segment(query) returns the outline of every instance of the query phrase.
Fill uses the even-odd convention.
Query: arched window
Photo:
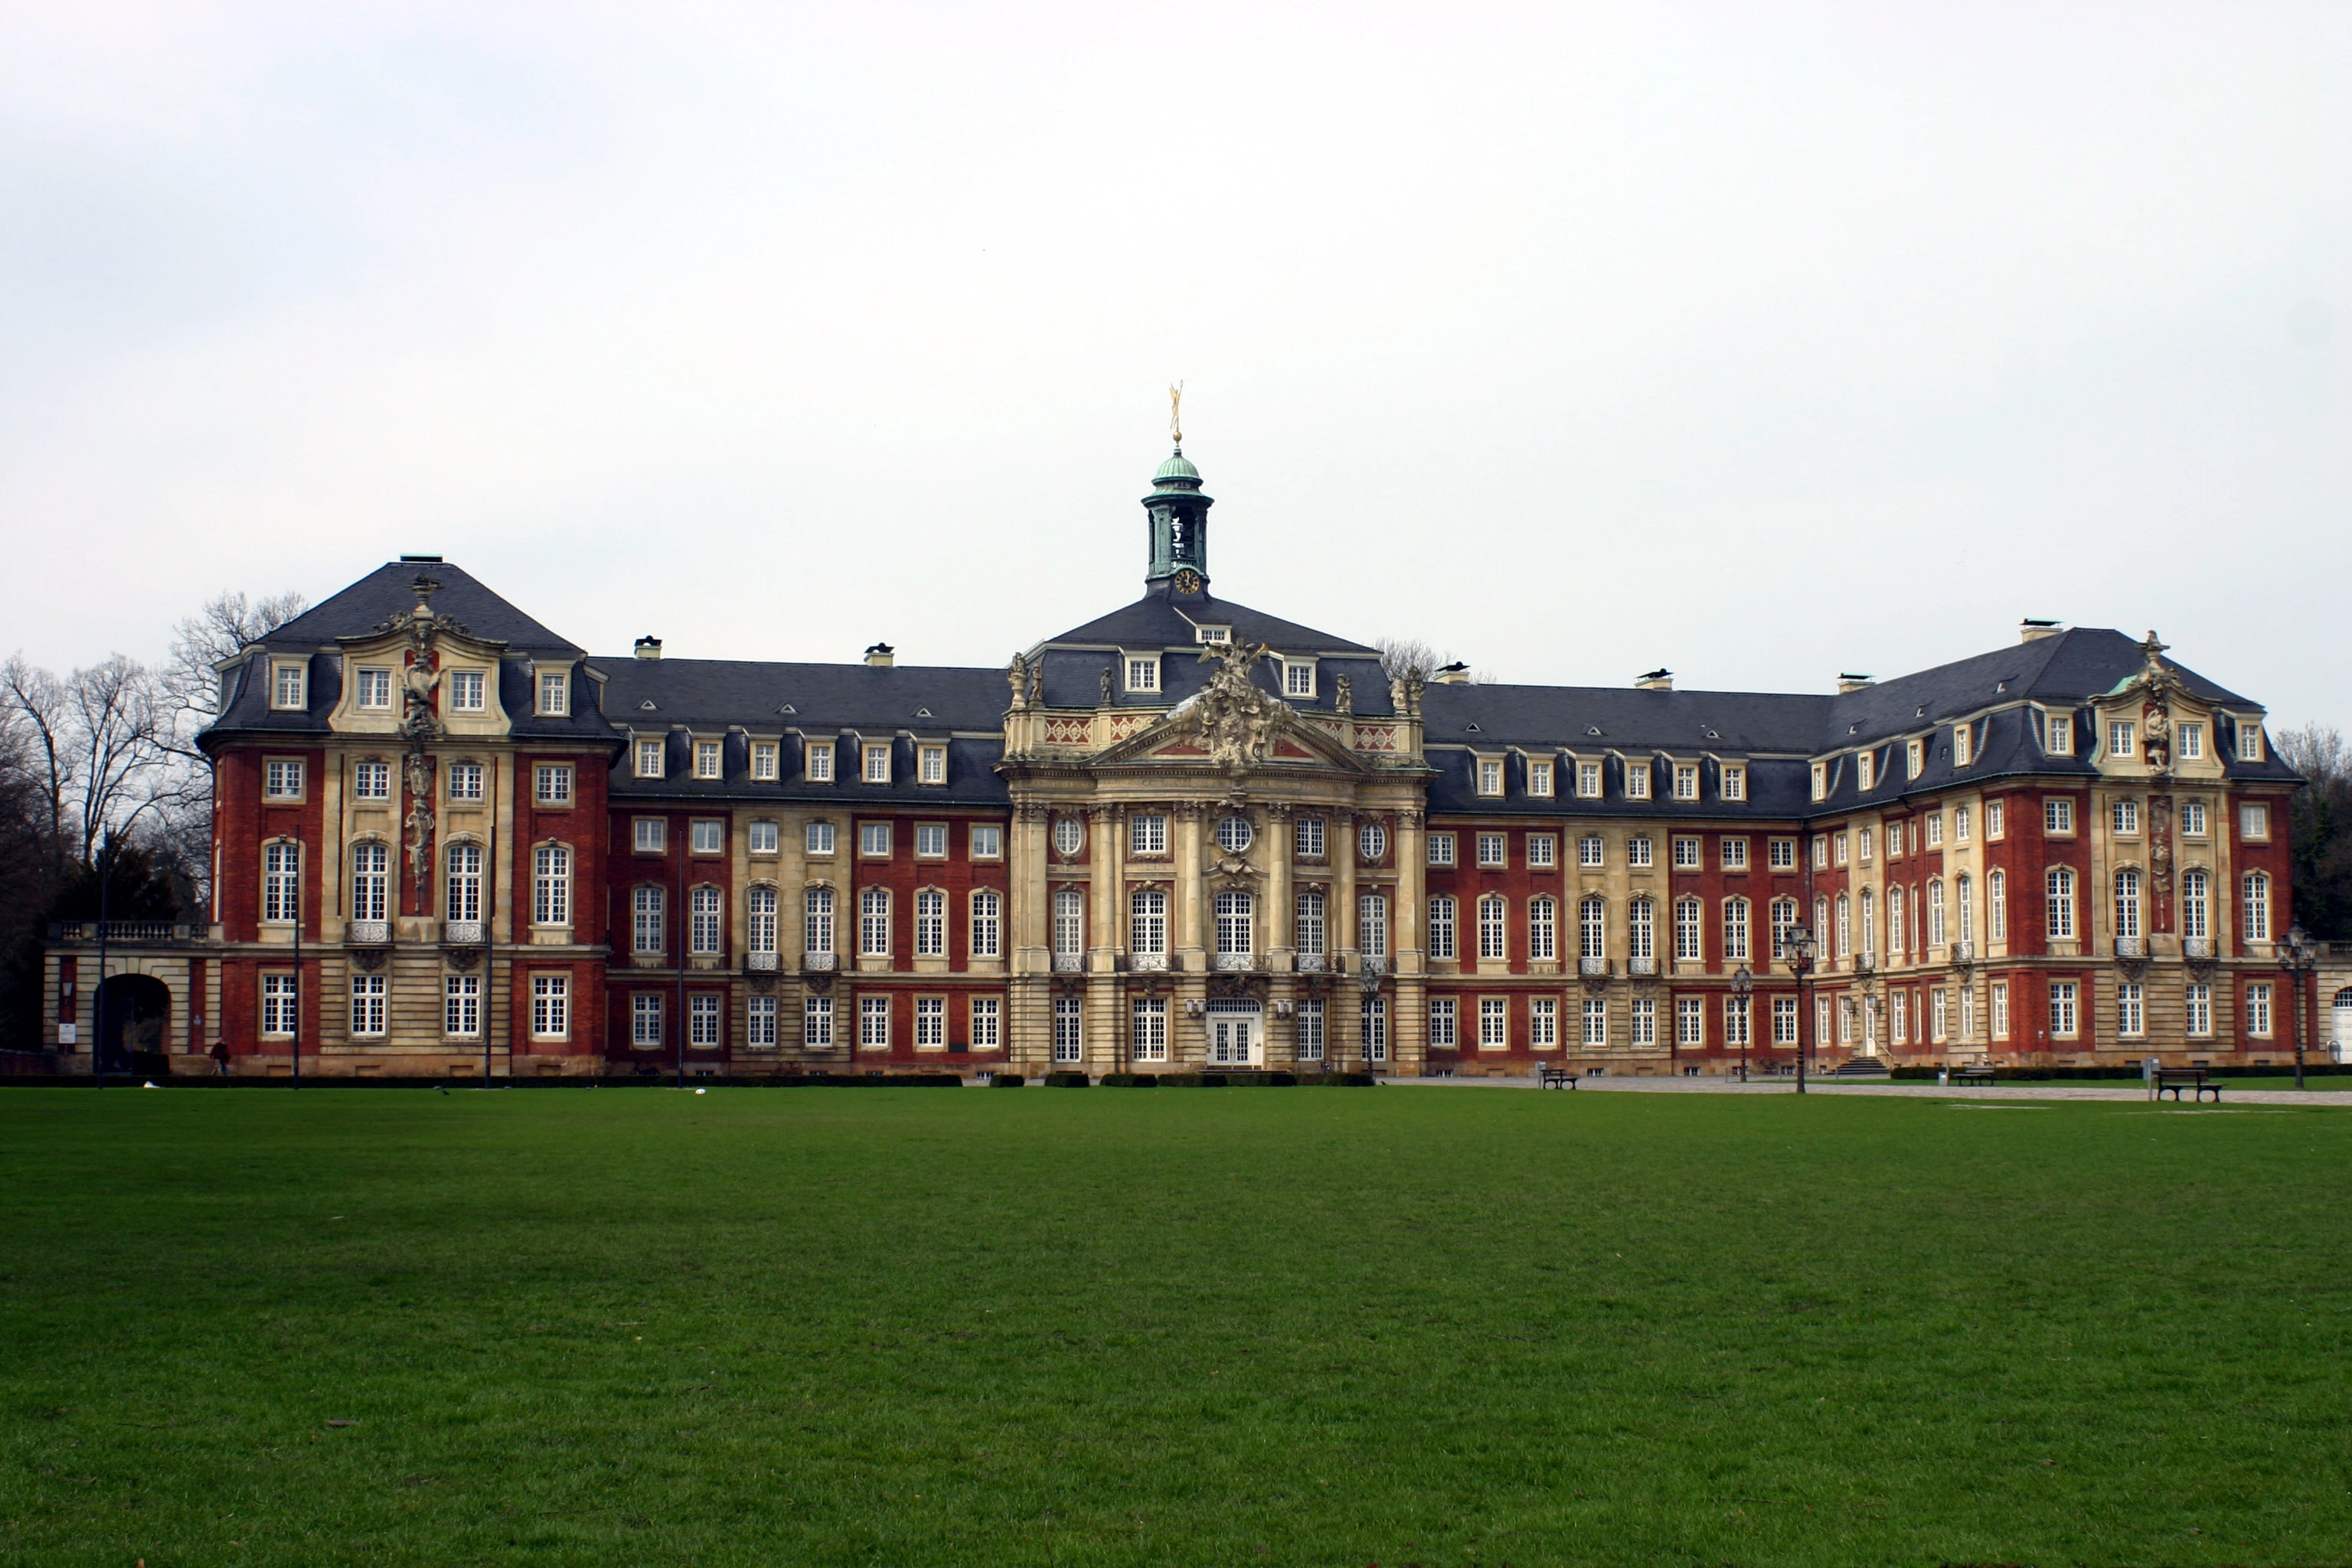
[[[1929,881],[1927,890],[1927,943],[1931,946],[1945,945],[1948,941],[1945,884],[1939,879]]]
[[[1677,899],[1675,905],[1675,956],[1678,961],[1703,959],[1702,908],[1699,900],[1692,896]]]
[[[267,845],[264,855],[263,921],[288,924],[297,920],[296,907],[299,889],[299,845],[280,841]]]
[[[774,888],[756,887],[750,890],[747,900],[747,932],[749,952],[772,955],[778,952],[778,900]]]
[[[689,890],[689,953],[702,956],[715,955],[721,952],[721,924],[722,897],[719,888],[698,885]]]
[[[944,892],[935,888],[918,890],[916,897],[915,923],[915,954],[919,957],[943,957],[946,952],[946,903]]]
[[[1457,955],[1457,902],[1451,895],[1437,895],[1429,900],[1429,955],[1435,959],[1454,959]]]
[[[570,926],[572,854],[568,846],[554,844],[538,846],[534,851],[532,918],[535,924],[549,926]]]
[[[2243,910],[2243,937],[2246,941],[2265,942],[2271,939],[2270,894],[2270,879],[2266,872],[2255,871],[2247,874],[2242,879]]]
[[[1299,956],[1322,957],[1328,950],[1327,912],[1326,894],[1319,887],[1307,887],[1298,892],[1295,899],[1294,946]]]
[[[881,888],[867,888],[860,891],[859,907],[859,951],[862,956],[887,956],[891,952],[891,896],[888,889]]]
[[[1052,935],[1053,952],[1058,958],[1071,958],[1083,954],[1085,948],[1085,893],[1079,889],[1065,888],[1055,891],[1052,904],[1053,915]]]
[[[1482,960],[1507,958],[1507,902],[1500,895],[1487,895],[1479,900],[1477,905],[1478,937],[1478,957]]]
[[[1002,950],[1002,896],[993,889],[983,889],[973,891],[971,900],[971,956],[976,959],[1000,957]]]
[[[1874,956],[1877,951],[1875,922],[1875,894],[1872,889],[1865,888],[1861,891],[1859,900],[1860,925],[1859,935],[1862,953]]]
[[[835,951],[835,902],[833,889],[818,887],[805,889],[803,903],[803,950],[804,953],[832,955]]]
[[[1357,916],[1358,947],[1363,957],[1370,959],[1385,959],[1388,955],[1388,900],[1385,894],[1377,891],[1359,894]]]
[[[1842,892],[1836,897],[1836,955],[1841,958],[1850,956],[1853,951],[1853,941],[1852,906],[1849,895]]]
[[[450,844],[446,855],[446,919],[454,921],[480,921],[483,856],[480,846],[469,843]]]
[[[1630,901],[1628,911],[1629,933],[1629,957],[1638,961],[1650,961],[1655,958],[1655,917],[1654,901],[1647,897],[1637,897]],[[1588,914],[1596,922],[1601,919],[1601,903],[1598,898],[1587,900]],[[1598,947],[1586,956],[1599,957],[1604,955]]]
[[[1605,957],[1606,927],[1604,900],[1597,895],[1585,898],[1580,906],[1580,951],[1581,959],[1598,959]],[[1647,900],[1636,900],[1633,906],[1637,922],[1645,922]],[[1646,923],[1637,923],[1634,928],[1638,932],[1646,931]],[[1643,956],[1642,950],[1637,945],[1634,956]]]
[[[389,856],[388,847],[379,843],[362,843],[352,847],[352,920],[380,922],[386,920]]]
[[[1969,876],[1964,873],[1956,878],[1955,887],[1956,940],[1963,943],[1972,942],[1975,928],[1973,904],[1973,882]]]
[[[661,953],[666,947],[665,889],[656,884],[635,887],[633,893],[632,950],[636,952]]]
[[[2050,869],[2046,878],[2047,911],[2047,935],[2052,940],[2072,940],[2075,934],[2075,877],[2071,868],[2058,867]]]
[[[1750,958],[1750,903],[1745,898],[1732,898],[1725,900],[1723,907],[1723,961],[1727,963],[1744,963]]]
[[[1906,952],[1906,900],[1903,888],[1897,885],[1888,887],[1886,897],[1887,948],[1891,955],[1899,955]]]
[[[1822,956],[1832,956],[1830,903],[1825,896],[1814,900],[1811,931],[1817,946],[1817,953]],[[1816,844],[1826,842],[1822,838],[1816,838]]]
[[[1547,896],[1531,898],[1528,904],[1528,957],[1534,961],[1549,962],[1557,959],[1557,905],[1554,900]]]
[[[2141,874],[2138,869],[2128,868],[2117,870],[2113,880],[2115,936],[2121,940],[2137,940],[2142,935]]]
[[[2006,942],[2007,936],[2006,877],[2003,871],[1997,869],[1988,873],[1987,881],[1988,907],[1988,940],[1994,942]]]
[[[1214,907],[1216,952],[1221,954],[1249,954],[1255,952],[1254,897],[1246,890],[1226,890],[1215,895]]]
[[[1769,907],[1772,950],[1771,956],[1775,962],[1785,961],[1790,955],[1789,931],[1799,922],[1799,904],[1794,898],[1782,897],[1773,900]]]
[[[2181,879],[2181,933],[2184,939],[2194,941],[2210,940],[2210,875],[2200,868],[2185,871]]]
[[[1160,888],[1137,889],[1130,896],[1129,948],[1132,954],[1164,955],[1167,951],[1167,892]]]

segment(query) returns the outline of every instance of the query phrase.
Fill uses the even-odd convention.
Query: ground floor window
[[[835,1013],[833,998],[827,995],[810,995],[804,998],[803,1023],[803,1045],[810,1047],[831,1048],[835,1042]]]
[[[1587,1047],[1605,1046],[1607,1039],[1607,1010],[1605,998],[1591,997],[1584,1000],[1582,1006],[1582,1044]]]
[[[1799,1023],[1798,999],[1793,996],[1777,996],[1772,1001],[1772,1044],[1793,1046],[1798,1043]]]
[[[1058,996],[1054,999],[1053,1018],[1053,1059],[1058,1063],[1077,1063],[1083,1058],[1082,1004],[1079,998],[1072,996]]]
[[[2212,1015],[2211,988],[2210,984],[2192,983],[2187,986],[2186,996],[2187,1034],[2193,1037],[2210,1037],[2212,1032]]]
[[[569,1004],[569,976],[561,974],[539,974],[532,977],[532,1008],[531,1033],[535,1038],[558,1039],[568,1037]]]
[[[1750,1019],[1749,1004],[1746,999],[1735,996],[1727,996],[1723,1007],[1724,1042],[1727,1047],[1739,1047],[1750,1045]]]
[[[1482,1050],[1503,1050],[1508,1047],[1508,1004],[1506,998],[1488,997],[1479,999],[1479,1046]]]
[[[293,973],[263,975],[262,980],[262,1003],[261,1031],[264,1036],[287,1037],[294,1034],[297,1026],[298,979]]]
[[[1001,999],[993,996],[975,996],[970,1002],[971,1046],[974,1051],[994,1050],[1001,1047]]]
[[[1458,1047],[1457,1001],[1451,997],[1432,997],[1429,1002],[1429,1044],[1433,1048],[1450,1049]]]
[[[1996,1040],[2008,1040],[2011,1036],[2010,1002],[2008,983],[1994,983],[1990,990],[1991,1019],[1991,1034]]]
[[[1388,1003],[1386,997],[1371,996],[1363,1000],[1360,1028],[1360,1035],[1364,1058],[1371,1062],[1385,1062],[1388,1058]]]
[[[1683,1047],[1698,1047],[1705,1045],[1704,1029],[1704,998],[1691,996],[1677,997],[1676,1018],[1676,1045]]]
[[[632,1045],[638,1048],[656,1048],[664,1043],[664,998],[659,993],[636,993],[632,996]]]
[[[2118,1036],[2126,1037],[2139,1037],[2145,1034],[2144,1009],[2142,985],[2135,983],[2121,983],[2117,989],[2116,1024]]]
[[[940,1050],[945,1047],[945,998],[938,996],[919,996],[915,1000],[915,1045],[918,1049]]]
[[[1310,998],[1298,1002],[1297,1015],[1297,1057],[1302,1061],[1321,1061],[1325,1055],[1326,1029],[1325,1002],[1319,998]]]
[[[890,1045],[890,999],[887,994],[866,994],[859,998],[858,1048],[868,1050],[887,1049]]]
[[[2257,983],[2247,985],[2246,1001],[2246,1020],[2249,1036],[2258,1038],[2269,1038],[2273,1033],[2273,986],[2267,983]]]
[[[357,974],[351,977],[351,1033],[356,1037],[380,1037],[386,1033],[386,977],[380,974]]]
[[[480,981],[478,976],[470,974],[452,974],[445,977],[445,1033],[452,1037],[476,1037],[480,1031],[479,998]]]
[[[778,1043],[778,1001],[773,995],[755,995],[749,998],[746,1019],[746,1044],[753,1047],[775,1047]]]
[[[2078,987],[2074,982],[2052,982],[2049,989],[2050,1031],[2053,1038],[2074,1037],[2079,1034],[2077,1009]]]
[[[1630,1009],[1631,1027],[1631,1044],[1637,1046],[1654,1046],[1657,1038],[1657,1004],[1654,997],[1637,997],[1632,1002]]]
[[[1558,999],[1553,997],[1537,997],[1530,1000],[1530,1048],[1537,1050],[1553,1049],[1558,1044]]]
[[[1139,1061],[1163,1061],[1167,1058],[1168,1042],[1167,1001],[1160,998],[1139,998],[1134,1001],[1132,1010],[1132,1043],[1134,1058]]]
[[[720,996],[711,994],[697,994],[689,996],[689,1045],[698,1047],[717,1047],[721,1043]]]

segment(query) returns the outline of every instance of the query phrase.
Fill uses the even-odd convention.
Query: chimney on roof
[[[1434,673],[1433,679],[1436,683],[1451,685],[1468,684],[1469,668],[1466,663],[1458,661],[1438,668]]]
[[[1670,669],[1660,668],[1638,677],[1634,682],[1634,689],[1641,690],[1667,691],[1673,690],[1673,673]]]
[[[878,642],[866,647],[864,653],[864,663],[870,668],[891,668],[894,664],[894,649],[887,644]]]
[[[2026,618],[2021,622],[2020,636],[2021,643],[2030,643],[2042,638],[2057,635],[2063,627],[2059,620],[2048,619]]]
[[[1872,687],[1875,682],[1871,675],[1847,672],[1840,674],[1836,687],[1837,694],[1842,696]]]
[[[662,658],[662,639],[649,635],[638,638],[633,647],[635,657],[641,659],[658,660]]]

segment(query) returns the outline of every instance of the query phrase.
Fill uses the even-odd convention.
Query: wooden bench
[[[2177,1104],[2182,1089],[2192,1092],[2192,1103],[2200,1101],[2205,1093],[2210,1092],[2217,1104],[2221,1102],[2222,1085],[2210,1080],[2207,1068],[2157,1068],[2151,1079],[2152,1098],[2160,1100],[2168,1089]]]
[[[1574,1090],[1578,1084],[1578,1074],[1574,1068],[1547,1064],[1539,1068],[1539,1089],[1562,1088]]]
[[[1978,1066],[1958,1068],[1952,1075],[1953,1083],[1962,1086],[1975,1085],[1991,1087],[1996,1081],[1996,1069],[1990,1067]]]

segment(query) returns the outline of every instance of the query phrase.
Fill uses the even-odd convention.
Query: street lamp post
[[[2317,961],[2316,945],[2298,922],[2288,930],[2280,961],[2289,974],[2294,1016],[2294,1032],[2295,1086],[2298,1090],[2305,1089],[2305,978],[2315,971]]]
[[[1749,1010],[1753,984],[1753,974],[1744,963],[1735,973],[1731,980],[1731,990],[1740,1007],[1740,1082],[1748,1082],[1749,1037],[1752,1033],[1753,1022]]]
[[[1799,1005],[1798,1014],[1797,1091],[1801,1095],[1807,1092],[1807,1058],[1810,1049],[1810,1008],[1808,1005],[1809,976],[1813,967],[1816,954],[1816,939],[1809,925],[1799,923],[1788,928],[1784,949],[1789,967],[1797,983]]]

